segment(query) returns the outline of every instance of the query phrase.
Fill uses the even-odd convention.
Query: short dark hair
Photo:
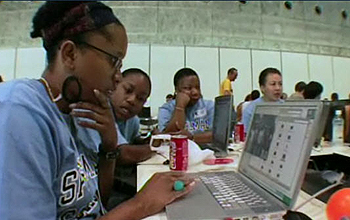
[[[129,75],[141,75],[145,77],[148,82],[148,83],[150,87],[150,92],[151,90],[151,86],[152,86],[150,78],[148,74],[142,70],[137,68],[130,68],[128,69],[127,69],[122,72],[122,76],[125,77]]]
[[[304,91],[305,87],[306,87],[306,83],[303,81],[299,81],[295,86],[295,88],[294,88],[296,92],[300,92]]]
[[[281,72],[277,69],[275,68],[269,67],[265,69],[260,73],[259,78],[259,85],[262,86],[266,84],[266,79],[269,74],[277,74],[281,76],[282,76]]]
[[[310,81],[306,86],[304,90],[303,95],[305,99],[314,99],[320,95],[323,91],[323,86],[319,83],[315,81]]]
[[[251,93],[251,100],[254,100],[260,97],[260,92],[257,90],[253,90]]]
[[[229,69],[228,69],[227,74],[228,76],[231,72],[236,71],[237,71],[237,69],[233,67]]]
[[[246,96],[244,100],[245,101],[250,101],[251,99],[251,94],[250,94],[246,95]]]
[[[195,77],[199,78],[197,73],[192,69],[188,68],[183,68],[179,70],[175,73],[173,81],[175,88],[178,86],[179,81],[183,78],[190,76],[197,76]]]
[[[338,100],[339,98],[339,97],[338,93],[335,93],[335,92],[331,94],[331,100],[333,101],[334,100]]]
[[[171,94],[168,94],[167,93],[166,98],[172,98],[175,97]]]

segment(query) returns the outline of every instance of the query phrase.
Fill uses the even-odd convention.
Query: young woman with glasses
[[[117,79],[120,75],[120,68],[127,49],[127,38],[125,28],[114,15],[110,8],[99,2],[56,2],[50,1],[44,3],[34,16],[31,37],[41,37],[46,51],[48,64],[40,79],[22,79],[1,83],[0,91],[0,215],[2,219],[139,219],[162,210],[166,204],[188,193],[193,186],[191,179],[181,173],[166,173],[154,175],[142,190],[130,200],[105,213],[101,200],[107,198],[113,182],[117,141],[118,138],[108,96],[115,88]],[[185,182],[185,190],[177,192],[173,190],[173,183],[179,179]],[[100,141],[94,141],[93,135],[100,135]]]

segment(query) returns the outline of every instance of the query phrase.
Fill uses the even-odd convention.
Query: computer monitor
[[[332,102],[328,101],[325,100],[321,102],[323,103],[322,107],[321,114],[321,119],[319,123],[318,130],[316,134],[316,138],[315,140],[314,147],[316,147],[316,148],[320,146],[321,142],[325,129],[326,128],[327,120],[323,120],[328,117],[330,111],[331,103]]]
[[[219,148],[218,150],[220,151],[227,152],[227,148],[228,142],[230,136],[231,126],[232,109],[233,103],[233,96],[219,96],[215,98],[215,105],[214,114],[212,135],[213,139],[212,141],[215,147]]]
[[[140,113],[138,115],[139,118],[151,118],[151,111],[150,107],[142,107],[142,109]]]
[[[343,110],[346,105],[350,105],[350,99],[340,99],[342,100],[332,101],[331,102],[331,109],[336,110]]]
[[[233,96],[225,96],[219,96],[215,98],[215,104],[213,121],[212,134],[212,143],[202,144],[199,146],[203,149],[209,149],[215,152],[216,157],[227,157],[227,150],[229,139],[231,135],[231,126],[232,122],[231,119],[233,111],[234,111],[233,106]]]

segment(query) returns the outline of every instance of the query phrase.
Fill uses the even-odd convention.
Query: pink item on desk
[[[203,161],[204,164],[209,165],[227,164],[235,162],[234,161],[234,160],[230,158],[217,158],[213,159],[207,159]]]

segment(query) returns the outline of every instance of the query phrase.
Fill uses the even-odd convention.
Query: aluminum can
[[[234,134],[234,142],[237,143],[244,142],[245,140],[244,126],[242,122],[241,124],[240,122],[235,125]]]
[[[186,171],[188,167],[188,140],[187,136],[183,135],[173,135],[171,138],[169,156],[170,161],[169,162],[169,166],[171,170],[182,171]]]

